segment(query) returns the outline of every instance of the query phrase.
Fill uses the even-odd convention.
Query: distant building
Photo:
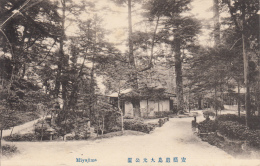
[[[110,101],[113,105],[118,106],[118,97],[119,95],[120,103],[120,108],[122,109],[125,116],[134,116],[134,107],[133,109],[132,99],[139,98],[140,102],[140,107],[141,117],[145,117],[154,116],[156,112],[160,112],[164,111],[169,112],[174,110],[174,104],[176,99],[176,95],[171,93],[166,92],[164,88],[150,88],[146,87],[138,90],[139,91],[135,91],[131,89],[127,89],[120,92],[120,93],[116,92],[106,96],[110,97]]]

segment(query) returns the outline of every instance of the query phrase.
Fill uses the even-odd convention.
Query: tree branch
[[[230,49],[231,50],[232,50],[236,43],[240,40],[242,39],[240,38],[237,40],[236,41],[232,46]]]
[[[160,17],[161,16],[158,16],[156,22],[155,30],[154,31],[152,40],[151,53],[151,54],[148,66],[145,68],[138,71],[141,72],[151,69],[153,66],[152,59],[153,61],[154,52],[155,38],[159,23]]]
[[[229,0],[225,3],[227,3],[229,9],[230,15],[231,13],[231,18],[232,18],[238,30],[241,31],[240,27],[236,19],[236,16],[233,14],[232,9],[232,8],[230,0]]]

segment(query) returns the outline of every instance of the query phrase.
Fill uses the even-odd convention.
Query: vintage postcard
[[[260,100],[259,11],[259,0],[1,0],[0,5],[0,152],[0,166],[260,166]]]

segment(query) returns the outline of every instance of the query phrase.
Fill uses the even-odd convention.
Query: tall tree
[[[163,24],[164,26],[164,30],[161,30],[162,37],[162,41],[170,45],[174,54],[174,62],[176,79],[177,107],[179,113],[183,113],[183,109],[184,103],[183,95],[182,62],[185,51],[187,51],[188,46],[192,44],[196,38],[196,34],[198,34],[200,27],[200,25],[198,21],[190,17],[181,15],[186,11],[190,10],[188,6],[191,1],[189,0],[179,1],[181,0],[173,0],[169,1],[165,0],[161,1],[157,0],[150,0],[151,5],[150,11],[151,15],[161,16],[164,20]]]
[[[134,53],[133,36],[132,16],[132,12],[133,2],[139,2],[136,0],[112,0],[119,5],[126,5],[128,10],[128,49],[129,67],[130,71],[131,71],[129,76],[130,78],[131,86],[134,90],[138,90],[139,86],[138,81],[138,73],[136,67],[136,62]],[[139,116],[141,115],[140,108],[140,100],[138,99],[136,99],[131,101],[133,106],[134,112],[134,116]]]
[[[58,25],[59,19],[57,11],[57,6],[49,1],[3,1],[1,8],[2,15],[1,33],[2,31],[1,40],[1,48],[2,52],[1,58],[10,59],[10,65],[12,67],[7,69],[8,76],[1,80],[2,82],[3,89],[7,89],[8,93],[6,100],[11,102],[13,97],[23,98],[28,91],[24,89],[33,89],[38,86],[36,82],[38,78],[36,74],[33,73],[35,66],[40,66],[37,64],[41,64],[40,59],[45,56],[49,56],[49,49],[47,46],[48,41],[52,41],[57,39],[59,35],[58,31],[59,29]],[[15,11],[16,15],[9,11]],[[37,18],[44,17],[44,19],[39,19]]]
[[[32,66],[38,63],[38,53],[41,52],[39,57],[48,52],[45,44],[39,44],[49,40],[56,39],[59,34],[54,31],[59,29],[57,22],[59,21],[59,17],[56,11],[57,6],[49,1],[35,0],[8,0],[0,2],[0,23],[1,21],[0,29],[1,33],[0,40],[0,56],[1,66],[0,105],[1,110],[0,123],[0,128],[1,132],[0,139],[0,166],[1,164],[1,154],[2,150],[1,146],[2,130],[15,125],[16,121],[15,117],[18,111],[25,111],[36,110],[35,105],[41,102],[44,102],[45,97],[41,91],[38,91],[40,88],[36,82],[37,78],[33,72]]]
[[[239,74],[242,70],[241,62],[242,56],[238,50],[230,50],[229,47],[227,48],[224,46],[217,46],[219,47],[207,48],[201,48],[197,50],[193,57],[189,59],[189,61],[191,68],[186,71],[188,78],[190,81],[188,85],[191,87],[191,92],[194,94],[204,94],[204,101],[208,102],[215,110],[217,116],[218,111],[222,106],[223,92],[232,91],[237,83],[236,81],[241,80],[241,76]],[[221,93],[215,93],[219,91]]]
[[[65,32],[68,27],[67,28],[67,23],[76,23],[77,19],[82,12],[88,7],[93,5],[92,3],[74,2],[71,0],[59,0],[56,2],[58,2],[60,9],[59,11],[61,16],[60,24],[61,30],[61,34],[59,38],[59,47],[57,55],[58,55],[57,67],[57,71],[54,90],[54,96],[57,100],[61,92],[62,99],[63,111],[60,115],[61,120],[66,120],[67,115],[70,108],[69,103],[69,94],[70,70],[70,66],[69,62],[70,58],[69,52],[64,51],[67,47],[65,44],[68,38]]]
[[[254,27],[255,25],[258,26],[259,24],[254,24],[258,21],[259,2],[258,0],[236,0],[234,1],[226,0],[222,2],[227,5],[229,10],[230,16],[235,25],[237,31],[240,33],[242,42],[243,61],[244,65],[244,81],[246,89],[245,97],[246,117],[246,124],[248,127],[248,118],[250,117],[251,113],[250,89],[249,76],[249,54],[248,52],[250,43],[248,41],[260,40],[259,39],[259,30]]]
[[[58,29],[58,25],[59,17],[56,10],[57,6],[49,1],[10,1],[6,1],[1,3],[2,11],[1,18],[2,22],[1,27],[2,48],[3,52],[11,54],[11,59],[13,64],[13,68],[12,73],[13,73],[12,80],[15,79],[24,78],[27,68],[28,68],[26,63],[29,63],[37,59],[36,53],[37,54],[39,50],[46,52],[47,50],[44,46],[39,48],[39,43],[48,40],[55,39],[59,36]],[[15,10],[16,15],[8,13],[11,10]],[[45,19],[40,20],[37,18],[42,16],[46,16]],[[42,8],[42,10],[39,9]]]

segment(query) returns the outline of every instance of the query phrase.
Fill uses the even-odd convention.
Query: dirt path
[[[17,126],[14,127],[13,132],[12,132],[12,128],[11,128],[7,130],[3,130],[3,136],[7,136],[11,134],[11,131],[12,133],[13,134],[18,133],[22,134],[29,133],[33,132],[34,128],[34,124],[40,119],[42,118],[40,118],[35,120],[34,120],[21,125]]]
[[[243,160],[235,159],[223,151],[202,141],[194,135],[191,129],[191,120],[194,118],[173,118],[162,127],[156,129],[151,134],[140,136],[123,136],[100,140],[92,141],[57,142],[28,142],[12,143],[17,146],[21,153],[11,158],[2,160],[2,165],[7,166],[51,166],[80,166],[84,165],[113,166],[129,166],[133,165],[148,166],[154,165],[155,166],[167,166],[171,165],[190,166],[247,166],[260,165],[260,160]],[[97,162],[87,163],[76,162],[76,158],[88,159],[88,158],[97,160]],[[173,162],[173,157],[178,157],[178,162]],[[182,162],[181,157],[186,157],[186,162]],[[132,163],[128,163],[128,158],[132,158]],[[166,158],[170,158],[170,163],[166,163]],[[135,162],[138,157],[141,162]],[[145,157],[147,159],[147,163],[143,162]],[[162,158],[162,162],[159,162],[159,158]],[[153,158],[155,162],[151,162]]]

